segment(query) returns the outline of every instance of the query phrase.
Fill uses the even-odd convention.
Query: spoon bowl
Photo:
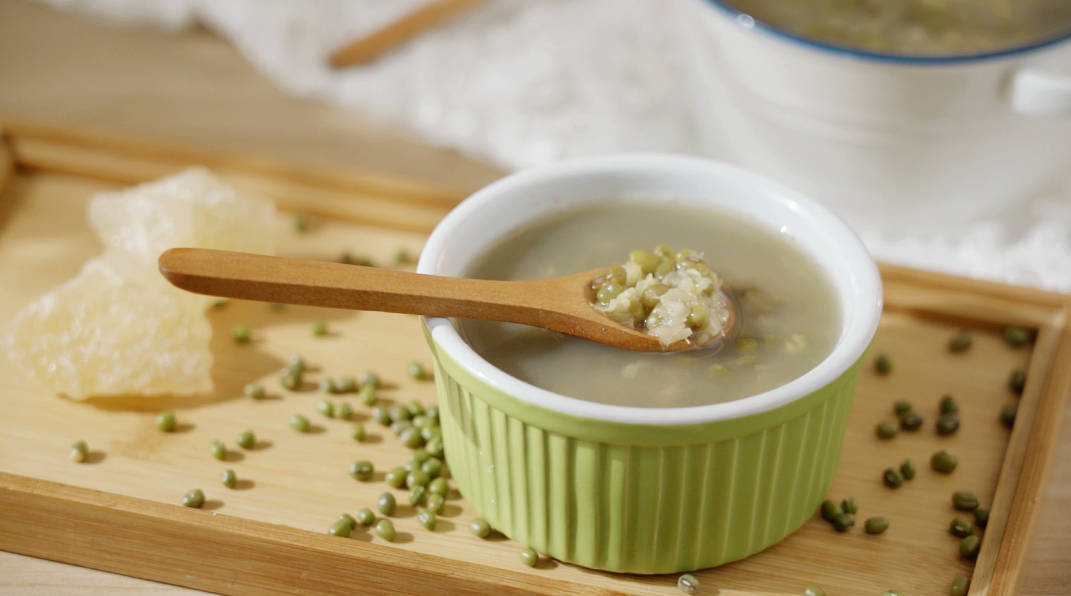
[[[535,326],[625,349],[639,351],[670,352],[700,348],[709,349],[719,348],[739,318],[735,301],[721,335],[708,344],[700,346],[686,340],[664,345],[651,335],[620,323],[595,310],[591,303],[591,280],[607,272],[607,267],[565,276],[540,280],[504,281],[445,277],[363,266],[208,249],[175,248],[162,253],[158,261],[160,273],[175,286],[193,292],[223,297],[338,308],[418,314],[437,317],[458,317],[517,323]]]

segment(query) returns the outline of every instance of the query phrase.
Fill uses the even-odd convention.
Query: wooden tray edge
[[[1046,378],[1046,384],[1029,383],[1020,402],[1019,419],[1011,438],[997,486],[989,527],[1003,534],[984,542],[973,576],[971,594],[1015,593],[1053,447],[1058,437],[1066,399],[1071,392],[1071,367],[1054,366],[1059,362],[1071,362],[1071,299],[1068,295],[886,264],[879,265],[884,280],[963,294],[973,294],[999,302],[996,310],[1009,301],[1027,303],[1046,315],[1031,362],[1030,379]],[[40,528],[22,523],[30,533],[41,536],[41,547],[28,549],[11,540],[11,530],[21,520],[63,512],[62,504],[72,500],[93,506],[105,516],[119,504],[123,507],[114,514],[145,520],[147,533],[161,528],[160,524],[175,523],[177,507],[13,475],[0,472],[0,505],[0,549],[156,580],[205,589],[233,589],[235,585],[212,583],[225,580],[123,566],[129,562],[98,557],[94,553],[57,550],[70,535],[42,520]],[[78,149],[111,152],[121,158],[158,157],[173,164],[205,163],[211,167],[241,170],[266,180],[295,178],[298,183],[331,188],[343,192],[355,192],[355,188],[387,190],[372,183],[347,178],[350,174],[307,170],[297,166],[141,141],[107,133],[70,131],[51,126],[0,120],[0,190],[4,187],[13,168],[20,166],[101,178],[85,171],[81,163],[22,162],[16,146],[20,139],[30,139]],[[374,574],[381,559],[416,557],[404,564],[388,561],[381,564],[408,571],[414,563],[442,582],[429,585],[438,590],[459,579],[459,562],[405,551],[361,545],[359,564],[369,564]],[[491,578],[472,593],[496,587],[524,593],[576,592],[578,585],[465,562]],[[323,538],[301,530],[224,516],[211,516],[263,532],[270,530],[283,533],[278,548],[289,548]],[[403,185],[399,194],[382,197],[389,200],[445,203],[450,193],[410,196]],[[346,578],[357,564],[347,557],[334,571]],[[264,590],[286,586],[308,591],[294,583],[261,586]],[[154,515],[144,514],[137,507],[161,508]],[[245,557],[236,557],[235,568],[244,567]],[[472,582],[455,586],[459,591],[472,588]],[[337,553],[318,545],[317,552]],[[435,559],[426,568],[421,558]],[[104,177],[121,182],[132,180]],[[411,573],[404,580],[414,581]]]
[[[271,524],[0,472],[0,549],[163,582],[219,592],[254,586],[258,592],[352,594],[355,588],[386,593],[400,585],[411,586],[413,593],[426,590],[473,595],[491,593],[528,594],[577,593],[577,585],[537,574],[524,574],[480,564],[380,546],[360,539],[344,539]],[[132,551],[148,553],[148,557],[132,558],[123,555]],[[613,592],[584,587],[585,593],[612,594]],[[188,569],[201,569],[202,573],[190,574]]]

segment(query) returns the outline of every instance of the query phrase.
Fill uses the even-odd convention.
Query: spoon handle
[[[159,259],[159,270],[173,285],[189,291],[216,296],[272,302],[328,307],[504,321],[549,327],[547,317],[561,316],[555,305],[567,306],[538,282],[479,280],[436,276],[379,268],[311,260],[277,257],[219,250],[191,248],[174,248],[163,253]]]

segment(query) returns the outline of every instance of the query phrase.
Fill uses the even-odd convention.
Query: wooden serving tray
[[[367,408],[348,397],[372,438],[363,444],[350,440],[350,424],[316,415],[317,392],[285,392],[276,377],[288,355],[299,352],[325,375],[340,376],[375,369],[384,379],[387,399],[434,401],[433,383],[410,381],[403,372],[408,361],[431,362],[417,320],[413,316],[290,307],[275,313],[262,303],[236,302],[213,312],[216,392],[192,398],[102,398],[79,402],[53,396],[27,379],[0,355],[0,549],[211,591],[274,593],[576,593],[676,594],[676,576],[633,576],[596,572],[548,560],[533,570],[518,562],[522,546],[503,537],[479,540],[465,529],[474,512],[455,492],[433,532],[421,528],[411,507],[399,506],[393,544],[358,530],[351,539],[330,538],[324,531],[339,513],[371,505],[384,489],[383,471],[407,461],[409,453],[390,432],[367,419]],[[798,594],[811,582],[834,594],[880,593],[889,588],[908,594],[944,594],[955,573],[973,574],[971,594],[1014,593],[1044,475],[1071,382],[1071,301],[1067,296],[885,266],[886,312],[872,353],[889,353],[896,369],[884,378],[867,366],[861,374],[840,469],[830,496],[857,498],[860,508],[854,530],[839,535],[817,516],[788,539],[749,559],[696,573],[703,594]],[[100,250],[85,222],[84,203],[90,194],[161,176],[192,164],[207,164],[238,187],[272,197],[281,208],[314,215],[310,232],[296,236],[283,215],[278,223],[282,255],[335,259],[344,249],[386,265],[398,247],[417,255],[427,233],[461,195],[410,183],[351,173],[325,171],[10,122],[0,145],[0,277],[4,282],[0,311],[5,319],[36,296],[72,276],[84,260]],[[948,534],[952,491],[974,490],[992,514],[975,564],[957,557],[958,541]],[[879,442],[872,431],[899,399],[910,399],[926,419],[922,431]],[[939,437],[933,431],[938,399],[944,392],[957,396],[963,427],[954,437]],[[249,427],[262,444],[223,463],[209,458],[208,443],[217,437],[233,447],[234,435]],[[1016,401],[1005,385],[1012,368],[1029,369],[1014,431],[997,422],[1002,405]],[[908,457],[916,462],[919,476],[896,491],[883,487],[880,472]],[[999,330],[1012,323],[1038,330],[1033,346],[1016,349],[1003,344]],[[959,456],[959,469],[948,477],[927,468],[930,454],[944,448]],[[960,326],[974,331],[975,345],[965,354],[948,354],[946,340]],[[354,482],[346,473],[354,459],[371,459],[379,470],[373,483]],[[175,409],[182,432],[163,434],[152,425],[156,411]],[[241,396],[242,385],[260,378],[274,397],[257,403]],[[205,511],[178,506],[180,495],[194,486],[206,490]],[[876,514],[889,518],[892,526],[880,537],[862,533],[862,520]],[[69,444],[85,439],[94,453],[88,464],[67,461]],[[303,436],[286,427],[292,413],[305,413],[318,430]],[[239,347],[229,339],[232,326],[251,324],[256,341]],[[243,483],[233,491],[217,480],[224,467],[234,468]],[[322,318],[333,330],[327,338],[313,338],[309,324]]]

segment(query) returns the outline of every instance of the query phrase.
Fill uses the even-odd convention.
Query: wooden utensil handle
[[[534,282],[479,280],[445,277],[322,261],[277,257],[220,250],[174,247],[159,257],[159,270],[173,285],[189,291],[216,296],[284,303],[340,308],[494,320],[545,326],[548,313],[545,298],[537,306],[533,300]]]

